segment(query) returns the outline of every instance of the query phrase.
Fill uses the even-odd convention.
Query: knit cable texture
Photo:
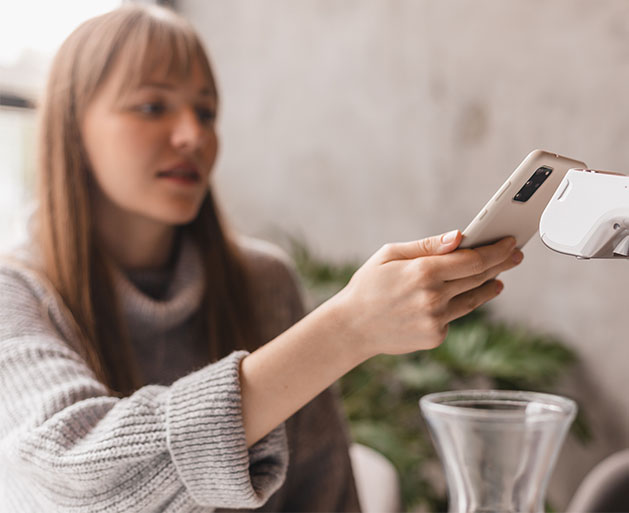
[[[284,481],[288,458],[284,426],[280,426],[251,448],[247,450],[242,421],[239,366],[247,352],[240,351],[175,381],[171,386],[147,385],[125,399],[112,397],[87,366],[73,342],[66,310],[50,285],[36,271],[4,261],[0,266],[0,512],[205,512],[220,508],[254,508],[262,505]],[[175,272],[177,287],[159,307],[159,316],[168,317],[170,301],[180,317],[182,298],[198,299],[190,266],[198,265],[185,247]],[[136,310],[152,316],[146,305],[132,304]],[[199,305],[190,304],[191,312]]]

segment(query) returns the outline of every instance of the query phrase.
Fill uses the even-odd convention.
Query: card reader
[[[629,176],[618,173],[586,169],[569,169],[541,216],[539,230],[540,236],[545,245],[555,251],[585,259],[598,258],[629,258]]]

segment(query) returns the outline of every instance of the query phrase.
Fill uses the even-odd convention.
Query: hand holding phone
[[[531,152],[522,162],[485,205],[463,232],[463,238],[460,248],[472,248],[489,244],[508,236],[513,236],[516,240],[516,247],[521,249],[537,231],[541,215],[556,189],[569,169],[588,167],[583,162],[539,149]]]

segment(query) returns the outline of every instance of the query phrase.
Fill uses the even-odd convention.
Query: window
[[[35,107],[40,92],[44,85],[49,62],[62,42],[73,29],[86,19],[118,7],[123,0],[16,0],[1,8],[0,23],[0,249],[10,245],[24,234],[24,222],[29,213],[34,183],[36,118]]]

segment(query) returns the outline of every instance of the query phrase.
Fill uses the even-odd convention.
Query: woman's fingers
[[[447,298],[451,298],[476,288],[480,286],[486,282],[495,278],[501,273],[511,269],[521,263],[523,259],[523,253],[517,249],[512,251],[511,257],[486,271],[474,276],[446,282],[444,286],[444,292]]]
[[[407,260],[436,255],[442,255],[455,250],[461,240],[462,236],[460,230],[455,230],[450,232],[415,241],[400,243],[392,243],[384,245],[375,255],[380,264],[396,260]]]
[[[347,315],[349,329],[362,343],[362,350],[370,354],[386,353],[396,354],[435,347],[443,340],[448,322],[470,312],[498,295],[503,285],[494,278],[500,273],[516,266],[521,255],[513,238],[506,238],[494,244],[470,250],[455,251],[463,237],[458,230],[450,233],[408,243],[388,244],[375,253],[355,274],[344,291],[336,296],[342,315]]]
[[[476,288],[453,298],[448,305],[445,322],[448,323],[469,313],[499,295],[504,286],[502,282],[498,280],[491,280],[486,283]]]
[[[508,259],[515,248],[516,243],[514,237],[508,237],[494,244],[473,249],[458,250],[452,253],[433,258],[429,257],[425,260],[430,260],[430,265],[435,278],[442,281],[450,281],[477,275],[483,273]]]

